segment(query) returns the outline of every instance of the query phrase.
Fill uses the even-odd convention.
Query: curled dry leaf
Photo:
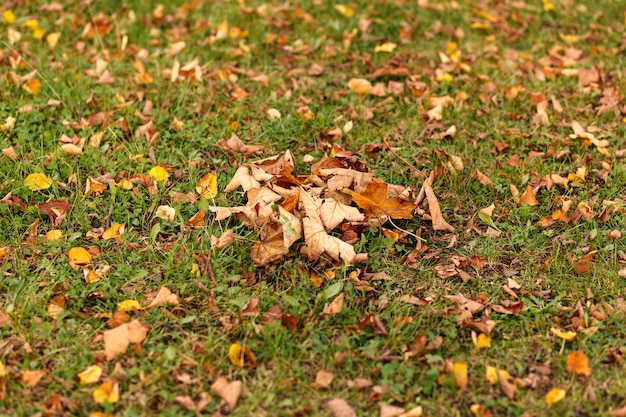
[[[235,408],[240,397],[242,392],[242,382],[238,380],[230,382],[224,377],[219,377],[211,386],[211,390],[223,400],[229,407],[232,411]]]
[[[524,205],[535,206],[539,204],[535,196],[535,193],[530,185],[528,185],[525,191],[519,198],[519,200],[518,204],[520,205]]]
[[[357,417],[357,414],[350,406],[346,401],[340,398],[334,398],[326,402],[327,406],[333,415],[335,417]]]
[[[146,308],[148,309],[151,308],[162,305],[170,305],[175,306],[179,304],[179,297],[175,294],[170,291],[167,287],[163,286],[159,290],[155,297]]]
[[[453,232],[455,229],[444,220],[441,211],[438,201],[427,178],[427,180],[425,180],[423,185],[426,197],[428,201],[429,212],[430,214],[434,230],[450,232]]]
[[[145,338],[150,328],[137,320],[130,321],[132,322],[122,324],[115,328],[103,332],[103,338],[105,346],[105,356],[108,361],[125,352],[130,343],[141,343]]]
[[[210,238],[211,244],[211,248],[216,249],[221,249],[225,247],[234,240],[235,237],[233,229],[227,229],[219,238],[213,235],[212,234]]]

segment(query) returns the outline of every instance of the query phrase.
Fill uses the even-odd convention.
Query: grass
[[[14,148],[19,158],[0,157],[0,198],[10,193],[26,202],[26,209],[0,203],[0,271],[0,309],[12,323],[0,325],[0,404],[0,415],[200,415],[229,411],[210,387],[219,376],[243,382],[243,394],[230,415],[332,415],[325,402],[343,397],[359,415],[377,415],[379,401],[408,409],[421,405],[425,416],[467,416],[473,403],[483,405],[494,415],[606,415],[624,405],[623,316],[625,242],[611,237],[613,229],[626,234],[623,205],[626,187],[626,167],[615,151],[625,148],[623,113],[623,5],[608,0],[585,5],[563,0],[552,11],[541,2],[350,2],[355,16],[343,16],[330,1],[246,2],[255,12],[243,12],[237,2],[164,2],[162,13],[150,2],[63,2],[64,11],[43,11],[37,1],[0,9],[15,13],[15,22],[0,19],[3,38],[0,50],[0,124],[14,116],[15,126],[0,131],[0,148]],[[418,242],[410,234],[395,242],[377,229],[365,230],[355,248],[371,255],[367,262],[350,267],[328,261],[310,262],[295,249],[279,263],[257,268],[248,255],[259,235],[230,218],[220,223],[208,215],[205,227],[190,230],[184,222],[213,202],[201,198],[195,203],[175,201],[171,193],[190,193],[204,174],[216,171],[221,192],[239,165],[290,149],[297,161],[297,173],[309,173],[303,155],[324,156],[333,144],[326,132],[351,120],[355,126],[338,144],[355,153],[379,177],[392,184],[420,187],[423,175],[442,166],[433,187],[447,221],[455,228],[456,244],[421,217],[395,222],[400,227],[420,234],[427,248],[410,268],[407,263]],[[119,303],[132,298],[146,304],[163,285],[178,295],[181,304],[128,313],[151,327],[146,340],[107,362],[100,339]],[[489,349],[475,349],[470,328],[456,325],[456,304],[444,296],[461,294],[486,306],[520,300],[524,306],[517,316],[488,311],[495,323]],[[412,76],[384,76],[371,81],[404,83],[402,96],[357,96],[346,86],[351,78],[364,78],[392,60],[407,67]],[[87,178],[126,178],[147,173],[157,163],[168,167],[170,178],[154,195],[138,184],[132,192],[110,184],[99,194],[85,195]],[[513,184],[522,192],[554,173],[566,178],[584,164],[589,172],[583,181],[538,190],[538,206],[519,206],[510,192]],[[103,279],[91,284],[66,262],[69,249],[78,246],[91,249],[92,266],[111,267]],[[559,198],[587,204],[594,214],[590,219],[542,226],[540,220],[562,207]],[[57,241],[44,237],[56,226],[35,205],[60,199],[71,203]],[[455,257],[483,259],[484,267],[465,266],[472,279],[440,278],[435,267],[451,264]],[[265,146],[261,156],[231,155],[214,144],[235,132],[245,143]],[[508,370],[518,388],[513,399],[485,379],[486,365]],[[171,82],[170,69],[197,58],[203,75],[198,82]],[[608,156],[571,135],[573,119],[609,143]],[[242,342],[256,355],[256,367],[237,368],[228,358],[229,345]],[[576,48],[583,55],[565,67],[542,61],[555,46]],[[92,396],[95,388],[109,377],[120,384],[120,401],[97,403]],[[589,358],[592,374],[586,377],[567,371],[567,354],[578,349]],[[107,220],[127,225],[121,241],[89,239],[86,233],[106,230]],[[536,124],[532,93],[541,93],[563,106],[547,105],[548,124]],[[429,98],[449,95],[458,101],[443,109],[442,120],[428,120]],[[62,134],[87,140],[82,155],[67,156],[59,147]],[[598,69],[600,76],[591,83],[575,76],[551,75],[547,65],[559,72],[564,68]],[[209,237],[233,227],[238,239],[213,254]],[[53,179],[51,188],[31,192],[23,179],[38,171]],[[97,384],[81,385],[76,375],[95,363],[105,370]],[[468,388],[459,389],[450,370],[453,361],[468,364]],[[34,94],[12,80],[35,70],[42,89]],[[25,24],[34,18],[47,33],[62,34],[54,48]],[[477,212],[494,203],[492,220],[501,237],[484,235],[487,225]],[[391,279],[368,281],[369,291],[360,290],[352,277],[384,271]],[[383,321],[387,336],[359,325],[369,312]],[[179,214],[171,223],[154,216],[160,205],[172,205]],[[324,317],[323,307],[344,292],[343,311]],[[322,369],[336,376],[329,388],[314,387],[315,376]],[[238,205],[244,200],[240,192],[216,196],[217,205]],[[621,201],[621,208],[608,219],[600,218],[604,200]],[[189,410],[181,398],[188,396],[196,403],[207,394],[212,395],[202,412]],[[548,406],[544,397],[555,386],[566,390],[566,399]],[[575,268],[584,254],[597,249],[589,270],[580,274]],[[159,136],[151,140],[134,131],[151,120]],[[578,332],[573,342],[565,342],[550,332],[551,327]],[[336,275],[317,288],[309,276],[329,271]],[[614,87],[618,104],[604,112],[598,111]],[[258,316],[241,314],[249,299],[258,299]],[[102,84],[98,60],[105,62],[114,82]],[[465,168],[457,173],[447,169],[451,154],[460,158]],[[455,55],[453,42],[460,52],[458,64],[443,64],[439,54]],[[495,183],[486,187],[471,176],[477,168]],[[29,387],[27,371],[46,371],[41,380]],[[398,44],[391,54],[373,50],[385,41]],[[267,320],[267,312],[279,306],[284,322]],[[350,388],[356,378],[368,379],[374,387]],[[518,300],[502,289],[516,280]],[[525,89],[509,99],[506,90],[519,83]],[[167,50],[181,40],[187,45],[177,55]],[[423,95],[409,89],[419,81],[428,88]],[[266,113],[274,107],[283,117],[271,122]],[[401,301],[409,294],[424,302],[419,306]],[[50,304],[65,304],[56,317],[50,315]],[[98,131],[104,135],[96,147],[87,144]],[[319,76],[308,73],[313,63],[325,69]],[[437,80],[437,68],[450,74],[450,80]],[[9,31],[19,31],[22,39],[10,42]],[[306,106],[315,116],[309,121],[301,116]],[[452,125],[456,135],[437,138]],[[251,78],[267,74],[267,86]],[[99,26],[101,34],[84,29],[89,24]],[[181,130],[170,127],[176,118],[182,122]],[[436,347],[419,349],[420,339]],[[222,21],[231,29],[220,36]],[[210,268],[201,268],[210,252]]]

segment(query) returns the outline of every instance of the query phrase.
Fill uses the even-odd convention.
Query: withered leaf
[[[386,216],[396,219],[411,219],[416,206],[414,203],[403,199],[399,197],[389,198],[389,191],[387,183],[378,179],[373,179],[368,185],[365,191],[361,194],[345,188],[344,192],[350,194],[357,205],[364,210],[366,216],[371,217],[382,218]]]

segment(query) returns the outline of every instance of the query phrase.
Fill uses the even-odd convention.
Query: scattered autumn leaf
[[[35,173],[28,175],[24,181],[24,186],[26,186],[29,190],[33,191],[37,191],[42,190],[49,188],[52,184],[52,179],[44,174],[42,173]]]
[[[103,370],[100,366],[96,365],[92,365],[77,375],[81,385],[85,385],[94,383],[98,382],[103,372]]]
[[[562,400],[566,397],[566,391],[560,388],[554,388],[548,392],[545,397],[545,400],[546,404],[551,405],[556,403]]]
[[[329,388],[332,383],[334,379],[334,374],[331,372],[321,370],[317,372],[315,380],[315,386],[318,388]]]
[[[567,368],[568,370],[577,374],[587,376],[587,377],[591,375],[591,370],[587,356],[583,352],[579,351],[573,351],[568,355],[567,360]]]
[[[211,390],[216,394],[229,406],[230,410],[233,410],[236,406],[242,392],[242,382],[238,380],[230,382],[224,377],[218,377],[215,382],[211,386]]]
[[[209,200],[212,199],[218,195],[217,178],[217,173],[211,172],[202,177],[198,182],[195,189],[199,194]]]
[[[103,338],[105,346],[105,356],[108,361],[125,352],[130,343],[140,344],[145,338],[150,328],[137,320],[130,321],[132,322],[122,324],[112,329],[103,332]]]
[[[454,362],[453,367],[453,373],[455,380],[455,382],[458,388],[463,389],[467,388],[468,382],[468,368],[466,362]]]
[[[93,391],[93,398],[95,402],[99,404],[106,403],[114,403],[118,402],[120,398],[119,389],[119,383],[111,379],[108,379],[99,386]]]

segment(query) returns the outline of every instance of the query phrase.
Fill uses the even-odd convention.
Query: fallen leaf
[[[381,180],[377,179],[373,179],[368,185],[363,193],[357,193],[348,189],[343,190],[350,194],[357,205],[364,210],[366,216],[371,217],[382,218],[386,216],[396,219],[409,219],[413,218],[413,212],[416,208],[415,204],[399,197],[389,198],[389,189],[388,184]]]
[[[170,206],[164,205],[160,205],[157,209],[154,216],[162,219],[168,222],[172,222],[174,219],[176,215],[176,209]]]
[[[195,189],[200,195],[204,197],[208,200],[212,199],[218,195],[217,178],[217,173],[211,172],[202,177],[198,182]]]
[[[229,349],[228,354],[229,359],[233,365],[240,367],[244,367],[252,368],[256,366],[256,358],[249,347],[250,346],[244,345],[243,346],[237,342],[230,345]]]
[[[453,367],[453,373],[455,380],[456,385],[459,389],[463,389],[467,388],[468,383],[468,379],[467,364],[464,362],[454,362]]]
[[[402,416],[405,412],[404,408],[384,403],[385,402],[380,402],[378,403],[379,409],[379,417],[397,417]]]
[[[576,332],[570,331],[565,332],[557,328],[551,327],[550,332],[560,338],[566,341],[573,341],[576,336]]]
[[[73,266],[78,265],[86,265],[90,263],[91,257],[90,253],[85,249],[81,247],[73,247],[68,253],[69,264]]]
[[[568,370],[577,374],[587,376],[587,377],[591,375],[591,370],[587,356],[583,352],[579,351],[573,351],[568,355],[567,360],[567,368]]]
[[[148,175],[153,178],[158,182],[165,182],[169,178],[169,174],[167,170],[161,166],[157,165],[149,170]]]
[[[326,402],[326,406],[327,406],[334,417],[357,417],[357,413],[354,411],[346,401],[340,398],[334,398]]]
[[[93,391],[93,398],[95,402],[99,404],[105,403],[114,403],[118,402],[120,398],[119,391],[119,383],[111,379],[108,379],[99,386]]]
[[[105,356],[108,361],[125,352],[130,343],[141,343],[145,338],[150,328],[137,320],[130,321],[132,322],[122,324],[113,329],[104,331],[103,334],[103,338],[105,346]]]
[[[494,385],[498,383],[500,378],[498,375],[498,371],[495,367],[491,366],[487,366],[486,369],[486,373],[485,377],[490,384]],[[510,376],[508,372],[504,370],[499,370],[500,376],[503,378],[508,380]]]
[[[551,405],[556,403],[562,400],[566,397],[566,391],[560,388],[554,388],[548,392],[545,397],[545,400],[546,404]]]
[[[375,51],[376,53],[381,52],[391,53],[392,52],[397,48],[397,44],[392,42],[385,42],[387,43],[380,44],[375,46]]]
[[[429,180],[425,180],[423,185],[426,197],[428,201],[428,206],[434,231],[435,230],[442,231],[453,232],[455,229],[444,220],[441,211],[438,201],[428,181]]]
[[[228,229],[222,233],[222,235],[218,238],[212,234],[210,238],[211,244],[211,248],[219,250],[225,247],[235,239],[234,230],[232,229]]]
[[[81,385],[93,384],[92,383],[98,382],[103,372],[103,370],[100,366],[96,365],[92,365],[77,375]]]
[[[539,204],[535,197],[535,193],[530,185],[528,185],[525,191],[519,198],[519,205],[524,205],[535,206]]]
[[[35,173],[28,175],[24,181],[24,186],[26,186],[29,190],[33,191],[37,191],[42,190],[49,188],[52,184],[52,179],[44,174],[42,173]]]
[[[47,370],[25,370],[20,375],[20,379],[30,387],[35,387],[40,381],[48,372]]]
[[[359,78],[351,78],[348,83],[348,87],[352,92],[356,94],[363,95],[367,94],[373,89],[371,82],[365,79]]]
[[[316,375],[315,382],[315,386],[318,388],[329,388],[334,378],[334,374],[332,372],[328,372],[323,370],[320,370]]]
[[[120,224],[116,223],[102,233],[102,239],[106,240],[113,239],[119,241],[121,241],[121,236],[124,232],[125,228],[125,224]]]
[[[478,335],[475,345],[476,348],[480,350],[480,349],[491,348],[491,341],[490,337],[482,333]]]
[[[60,226],[62,222],[65,218],[70,207],[70,203],[66,200],[60,200],[56,201],[49,201],[45,203],[40,204],[36,204],[35,207],[45,213],[49,217],[52,222],[54,226]]]
[[[131,299],[127,300],[125,300],[117,304],[118,310],[126,312],[131,311],[138,311],[142,309],[141,305],[138,301]]]
[[[325,304],[322,314],[323,315],[332,315],[340,313],[342,310],[345,294],[343,291],[342,293],[337,296],[330,304]]]
[[[167,287],[163,286],[159,290],[155,297],[146,308],[147,309],[162,305],[168,305],[175,306],[179,304],[179,297],[175,294],[170,291]]]
[[[233,410],[236,406],[242,392],[242,382],[238,380],[232,382],[228,382],[226,378],[222,377],[218,377],[216,381],[211,385],[211,390],[216,394],[229,406],[230,410]]]

